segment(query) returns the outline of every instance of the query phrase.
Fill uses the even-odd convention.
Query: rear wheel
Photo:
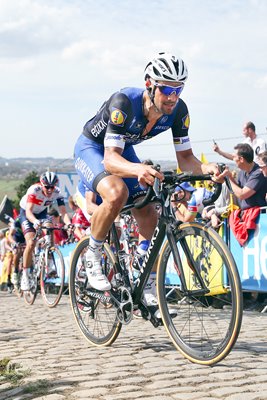
[[[193,222],[180,225],[176,238],[177,246],[181,259],[187,290],[182,286],[180,276],[174,262],[174,258],[169,243],[165,242],[160,257],[157,278],[157,286],[160,310],[165,327],[176,348],[189,360],[200,364],[211,365],[220,361],[231,351],[237,339],[240,330],[242,318],[242,294],[239,276],[235,262],[228,248],[220,236],[212,228],[206,228],[203,224]],[[200,274],[208,292],[203,294],[199,279],[193,271],[193,265]],[[176,309],[176,318],[171,318],[169,308]]]
[[[55,307],[59,302],[61,298],[64,289],[65,273],[65,268],[64,261],[61,251],[56,247],[52,247],[45,250],[45,263],[43,263],[41,270],[40,279],[41,295],[42,293],[43,300],[48,307]]]
[[[85,237],[77,244],[72,257],[70,269],[69,285],[69,289],[71,305],[75,319],[81,332],[89,342],[97,346],[106,346],[110,345],[115,341],[119,334],[121,329],[121,324],[118,319],[117,315],[117,311],[111,299],[109,292],[100,292],[87,288],[87,280],[85,255],[88,248],[89,238]],[[115,263],[114,255],[108,244],[105,243],[102,256],[102,267],[107,277],[111,280],[114,274],[113,267]]]

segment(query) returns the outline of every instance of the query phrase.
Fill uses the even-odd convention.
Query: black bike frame
[[[186,255],[187,261],[189,266],[197,277],[201,289],[188,290],[187,284],[182,266],[182,261],[177,246],[177,240],[173,231],[182,223],[176,220],[172,213],[170,199],[170,195],[165,192],[161,194],[161,199],[158,199],[162,206],[162,211],[152,237],[138,277],[134,283],[134,288],[132,292],[132,297],[134,306],[138,306],[142,297],[144,289],[162,246],[166,236],[170,245],[174,259],[174,266],[177,272],[181,282],[181,288],[185,294],[196,293],[201,293],[205,294],[209,292],[201,275],[200,272],[196,266],[190,250],[185,239],[180,241],[181,246]],[[124,260],[119,257],[121,251],[119,238],[114,222],[111,229],[113,243],[116,249],[116,264],[115,268],[116,272],[125,278],[128,286],[130,286],[128,272]],[[127,205],[122,211],[134,208],[134,204],[130,205]]]

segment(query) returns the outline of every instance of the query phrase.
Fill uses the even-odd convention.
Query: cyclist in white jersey
[[[36,243],[33,240],[36,230],[41,223],[41,220],[49,217],[47,215],[48,207],[56,201],[61,215],[65,224],[72,224],[66,211],[64,199],[59,189],[56,185],[58,182],[58,176],[53,172],[46,172],[40,176],[40,182],[30,186],[26,193],[22,198],[20,202],[20,215],[19,217],[26,243],[26,247],[23,254],[23,273],[21,285],[21,290],[26,291],[30,289],[28,272],[32,265],[32,254]]]

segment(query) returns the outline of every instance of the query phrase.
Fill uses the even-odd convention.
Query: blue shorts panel
[[[84,186],[83,190],[96,191],[94,187],[94,182],[97,177],[105,172],[103,161],[104,159],[104,145],[94,142],[83,135],[81,135],[76,142],[74,153],[75,159],[75,168]],[[140,186],[137,178],[123,178],[123,180],[127,186],[129,191],[129,199],[128,203],[145,194],[146,191],[142,188]],[[126,146],[122,154],[122,157],[131,162],[136,163],[141,163],[135,152],[133,146]],[[80,190],[82,186],[79,184]]]

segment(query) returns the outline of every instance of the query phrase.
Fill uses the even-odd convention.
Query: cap
[[[192,192],[196,190],[194,187],[187,182],[184,182],[180,184],[176,187],[175,192],[176,190],[176,192],[182,189],[188,191]]]

